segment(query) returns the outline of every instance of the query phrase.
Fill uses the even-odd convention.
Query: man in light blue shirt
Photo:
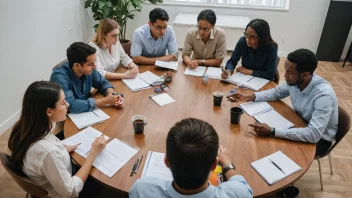
[[[231,162],[228,150],[219,145],[219,139],[215,130],[211,125],[204,121],[192,118],[188,118],[181,121],[171,128],[168,134],[166,142],[166,154],[164,159],[166,166],[170,168],[173,176],[174,181],[168,181],[156,178],[148,177],[144,177],[136,181],[132,187],[129,194],[130,198],[242,198],[253,197],[251,189],[244,178],[240,175],[236,175],[235,166]],[[228,181],[222,183],[217,187],[210,184],[208,181],[209,173],[216,168],[219,160],[223,167],[223,172]]]
[[[176,61],[178,56],[178,49],[175,34],[171,26],[167,25],[169,17],[166,11],[160,8],[154,8],[149,14],[149,23],[138,28],[134,31],[132,44],[131,51],[131,56],[133,57],[133,61],[137,64],[145,64],[154,65],[156,60],[167,61]],[[168,52],[168,54],[165,53]]]
[[[251,124],[257,134],[263,136],[272,136],[305,142],[316,143],[316,156],[321,156],[327,152],[335,138],[337,132],[338,118],[338,101],[335,93],[331,85],[325,80],[317,75],[313,74],[317,66],[318,61],[314,53],[306,49],[298,49],[288,55],[285,65],[285,77],[286,83],[280,85],[275,88],[268,90],[249,94],[238,92],[230,96],[238,100],[249,101],[275,101],[290,96],[293,108],[298,115],[307,122],[307,126],[302,128],[281,129],[270,128],[266,123],[256,124]]]

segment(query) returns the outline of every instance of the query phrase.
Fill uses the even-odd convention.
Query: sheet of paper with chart
[[[170,181],[174,180],[170,169],[165,165],[164,160],[165,155],[164,153],[149,151],[148,154],[143,170],[141,178],[142,177],[147,177],[145,176],[158,178]]]

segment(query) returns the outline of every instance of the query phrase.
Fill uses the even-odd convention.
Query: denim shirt
[[[94,69],[93,70],[91,75],[82,75],[80,79],[75,75],[72,69],[69,65],[68,60],[59,67],[53,70],[50,81],[58,83],[62,88],[64,92],[66,101],[70,104],[69,111],[73,113],[78,113],[92,111],[96,108],[96,103],[95,99],[91,98],[90,92],[92,87],[98,90],[105,95],[107,88],[114,88],[105,78]]]
[[[338,101],[335,92],[329,83],[324,79],[314,74],[309,84],[302,92],[298,86],[290,86],[285,83],[281,84],[275,88],[260,92],[255,92],[255,101],[275,101],[290,96],[293,108],[298,115],[309,124],[303,128],[279,129],[275,129],[275,136],[277,137],[306,142],[316,143],[321,139],[329,141],[334,141],[337,132],[338,118]]]

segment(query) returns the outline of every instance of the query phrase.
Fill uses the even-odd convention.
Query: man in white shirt
[[[231,162],[228,150],[220,145],[219,151],[219,139],[217,133],[211,125],[204,121],[192,118],[188,118],[181,121],[171,128],[168,134],[166,142],[166,155],[164,160],[167,167],[171,169],[174,181],[168,181],[156,178],[146,177],[137,180],[132,187],[129,194],[131,198],[222,198],[242,198],[253,197],[251,189],[244,178],[236,173],[235,166]],[[208,181],[209,173],[216,168],[219,160],[223,167],[223,173],[228,181],[222,183],[217,187],[210,184]]]

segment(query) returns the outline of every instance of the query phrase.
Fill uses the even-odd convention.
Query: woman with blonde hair
[[[98,28],[94,37],[88,44],[93,47],[97,49],[96,56],[96,70],[103,76],[108,80],[117,79],[129,78],[133,78],[139,73],[138,67],[132,60],[125,52],[121,44],[118,39],[119,38],[120,28],[119,24],[113,19],[107,18],[100,21]],[[124,73],[113,73],[116,69],[120,64],[120,63],[129,69]]]

